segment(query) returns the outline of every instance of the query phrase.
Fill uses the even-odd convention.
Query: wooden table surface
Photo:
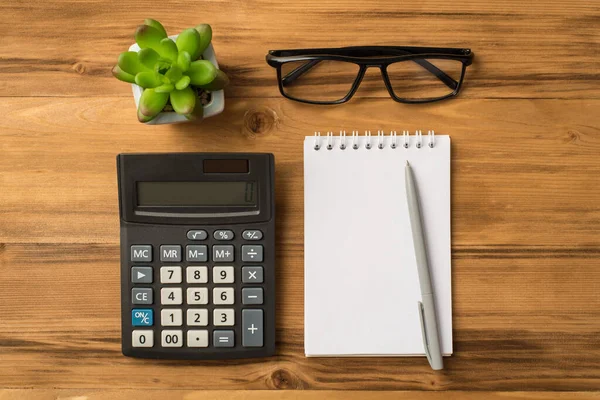
[[[0,52],[0,389],[0,399],[88,398],[92,399],[165,398],[212,399],[362,399],[365,394],[337,390],[372,390],[373,399],[477,399],[484,390],[488,399],[600,398],[600,2],[588,0],[531,1],[521,0],[452,2],[445,0],[370,1],[360,0],[265,0],[188,2],[177,0],[127,2],[112,0],[0,1]],[[424,358],[306,359],[303,354],[303,137],[316,131],[347,129],[432,129],[452,136],[452,238],[454,353],[443,372],[432,372]],[[258,151],[275,153],[277,173],[278,285],[277,356],[268,359],[219,362],[150,361],[123,357],[120,351],[119,233],[115,157],[119,152]],[[476,60],[468,70],[463,92],[456,99],[427,105],[405,105],[392,102],[382,84],[360,89],[350,103],[332,107],[299,104],[280,97],[273,72],[263,59],[269,49],[363,45],[471,47]],[[212,24],[217,58],[231,78],[225,112],[198,125],[145,126],[137,122],[130,86],[110,76],[117,55],[132,43],[133,32],[146,16],[160,19],[171,34],[205,21]],[[261,392],[270,389],[305,389],[300,392]]]

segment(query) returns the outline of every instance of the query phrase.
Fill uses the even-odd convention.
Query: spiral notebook
[[[413,169],[419,192],[429,260],[435,298],[442,352],[446,355],[452,354],[452,327],[450,233],[450,136],[430,134],[426,137],[418,131],[416,135],[368,134],[313,136],[306,137],[304,142],[305,208],[305,355],[311,356],[409,356],[425,354],[417,305],[421,298],[404,183],[404,167],[408,159]]]

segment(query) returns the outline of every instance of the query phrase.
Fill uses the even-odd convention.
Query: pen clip
[[[432,365],[432,360],[429,348],[429,342],[428,344],[426,325],[425,321],[424,310],[422,302],[418,302],[418,307],[420,322],[423,341],[424,348],[425,352],[428,362]]]

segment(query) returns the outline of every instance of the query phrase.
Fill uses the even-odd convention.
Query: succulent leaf
[[[145,117],[149,117],[153,118],[161,112],[166,104],[169,98],[169,93],[161,93],[157,92],[153,89],[149,88],[144,90],[140,99],[138,111],[138,119],[141,113]]]
[[[210,61],[206,60],[199,60],[191,62],[189,69],[185,73],[190,77],[192,85],[197,86],[206,85],[210,83],[214,80],[217,75],[217,69]]]
[[[210,25],[208,24],[200,24],[195,27],[195,28],[198,32],[200,35],[201,40],[200,41],[199,50],[200,54],[204,53],[204,52],[211,42],[212,38],[212,29]]]
[[[221,90],[227,86],[229,82],[229,79],[225,73],[221,70],[217,70],[217,75],[213,81],[205,85],[194,85],[200,88],[209,91],[214,91]]]
[[[182,70],[184,72],[188,70],[191,62],[191,58],[190,54],[186,51],[180,51],[178,55],[177,63]]]
[[[157,93],[169,93],[175,90],[175,86],[171,83],[165,83],[159,86],[154,89]]]
[[[155,65],[158,61],[160,56],[159,55],[156,51],[150,48],[144,48],[146,49],[141,49],[138,53],[138,58],[141,64],[150,69],[153,69]]]
[[[130,83],[135,83],[135,76],[124,71],[117,65],[113,67],[112,72],[113,76],[122,81]]]
[[[137,111],[137,115],[139,122],[145,123],[150,121],[155,118],[158,114],[151,116],[146,116],[140,112],[139,108]]]
[[[196,93],[192,88],[188,87],[182,90],[176,90],[170,93],[170,100],[174,110],[179,114],[183,115],[192,113],[194,110],[196,102]]]
[[[168,36],[166,31],[162,24],[159,21],[152,19],[149,18],[144,20],[144,25],[147,25],[152,27],[158,30],[165,38]]]
[[[147,71],[149,70],[138,60],[137,52],[129,51],[128,52],[124,52],[119,55],[118,61],[118,65],[120,69],[130,74],[135,75],[140,72]]]
[[[155,49],[160,55],[163,58],[171,61],[172,62],[176,62],[178,55],[178,50],[177,46],[174,41],[168,38],[165,38],[160,41],[158,48]]]
[[[186,118],[191,121],[200,120],[204,119],[203,118],[204,108],[200,99],[196,99],[194,110],[190,113],[185,115]]]
[[[135,83],[140,86],[144,88],[154,88],[161,85],[162,81],[158,73],[154,72],[139,72],[135,77]]]
[[[166,73],[165,76],[170,82],[174,83],[180,80],[181,78],[183,73],[181,69],[177,64],[173,64],[170,68]]]
[[[185,51],[190,54],[192,60],[196,60],[200,55],[200,44],[201,40],[199,32],[195,29],[189,28],[181,32],[177,38],[176,43],[177,47],[180,52]]]
[[[180,80],[175,84],[175,88],[178,90],[182,90],[188,87],[190,83],[190,77],[186,75],[183,75]]]
[[[148,25],[141,25],[136,29],[135,36],[135,40],[141,49],[147,48],[152,48],[158,51],[159,43],[165,38],[159,30]]]

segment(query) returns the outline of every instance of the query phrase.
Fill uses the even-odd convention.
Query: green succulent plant
[[[201,118],[203,114],[203,106],[198,96],[199,91],[214,91],[224,89],[229,80],[225,73],[218,69],[210,61],[200,58],[212,40],[212,30],[209,24],[203,24],[182,31],[174,42],[168,37],[165,29],[159,21],[147,19],[135,31],[135,40],[141,49],[139,52],[127,51],[120,54],[116,65],[112,70],[113,75],[121,81],[137,84],[144,89],[140,99],[137,114],[140,122],[148,122],[154,118],[170,103],[174,111],[191,120]]]

